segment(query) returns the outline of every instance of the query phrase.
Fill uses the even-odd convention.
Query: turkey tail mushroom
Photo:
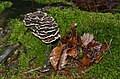
[[[50,16],[46,13],[39,11],[35,12],[26,14],[23,21],[26,26],[27,27],[32,26],[35,28],[32,28],[32,32],[36,37],[40,38],[43,42],[47,44],[51,43],[55,41],[59,38],[60,38],[59,30],[58,25],[54,19],[54,18]]]

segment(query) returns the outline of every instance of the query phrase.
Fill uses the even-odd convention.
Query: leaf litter
[[[93,34],[85,33],[84,32],[83,36],[78,36],[76,31],[77,25],[76,27],[76,23],[72,23],[74,24],[71,24],[71,33],[70,37],[65,39],[66,38],[63,38],[68,36],[63,36],[62,41],[61,39],[61,44],[60,44],[53,49],[50,55],[50,63],[54,70],[60,72],[64,72],[63,74],[65,75],[69,71],[69,75],[70,73],[71,75],[70,68],[77,70],[80,74],[84,74],[85,73],[85,69],[95,63],[98,63],[103,59],[104,53],[105,52],[107,51],[110,45],[111,44],[102,44],[99,42],[95,40],[94,41],[94,36]],[[68,69],[68,71],[66,72],[65,73],[66,69]]]
[[[82,10],[84,10],[90,12],[109,12],[113,13],[118,12],[119,14],[119,9],[116,7],[120,5],[120,0],[66,0],[69,1],[73,2],[76,6]]]

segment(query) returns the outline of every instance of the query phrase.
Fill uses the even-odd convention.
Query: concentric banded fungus
[[[26,26],[34,26],[33,30],[32,28],[32,33],[37,37],[41,39],[44,43],[51,43],[55,41],[60,37],[59,32],[58,24],[55,22],[54,18],[50,16],[43,12],[39,11],[36,12],[32,13],[30,13],[26,14],[23,21],[24,22]]]

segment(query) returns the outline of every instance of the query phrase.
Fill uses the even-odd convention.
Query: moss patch
[[[0,0],[0,13],[7,8],[8,8],[12,6],[12,3],[7,1],[1,2]]]
[[[21,42],[23,47],[26,47],[27,53],[25,54],[20,54],[23,55],[19,57],[22,57],[20,59],[20,63],[23,64],[22,67],[25,65],[27,65],[27,62],[31,60],[29,59],[35,58],[33,57],[37,57],[36,61],[38,61],[39,65],[42,65],[44,60],[46,59],[46,55],[45,55],[47,51],[45,48],[48,46],[43,43],[42,42],[41,40],[37,38],[30,32],[26,32],[26,29],[24,24],[18,20],[16,19],[13,20],[10,20],[12,21],[8,24],[10,27],[11,31],[10,44],[12,44],[17,41]],[[25,63],[22,63],[23,62]]]

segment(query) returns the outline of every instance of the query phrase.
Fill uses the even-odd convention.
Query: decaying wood
[[[17,44],[14,44],[10,46],[9,45],[0,57],[0,63],[5,61],[8,57],[12,55],[14,52],[15,51],[20,47],[21,47],[21,44],[19,43],[15,43]]]

